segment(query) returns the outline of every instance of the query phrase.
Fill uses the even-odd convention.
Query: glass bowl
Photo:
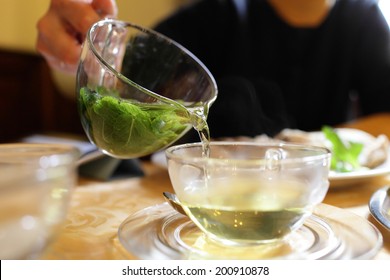
[[[267,243],[281,240],[293,231],[302,226],[306,218],[310,216],[315,206],[322,202],[327,192],[329,185],[328,179],[330,158],[330,152],[326,148],[302,145],[284,144],[264,144],[249,142],[211,142],[209,146],[209,156],[204,156],[204,143],[195,143],[173,146],[166,150],[169,175],[176,194],[184,210],[194,223],[212,239],[227,244],[235,245],[257,243]]]
[[[79,154],[76,149],[69,146],[53,144],[21,144],[0,144],[0,151],[0,259],[33,259],[38,258],[49,242],[54,238],[61,227],[66,216],[72,190],[76,182],[77,176],[76,162]]]
[[[84,44],[77,74],[77,84],[78,106],[82,124],[89,139],[105,153],[118,158],[134,158],[150,154],[170,145],[183,136],[190,128],[194,127],[201,130],[206,120],[209,108],[217,96],[217,88],[215,80],[207,68],[191,53],[182,46],[161,34],[128,22],[113,20],[102,20],[93,25],[87,34]]]

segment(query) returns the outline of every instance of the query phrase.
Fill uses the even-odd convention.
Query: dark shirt
[[[363,115],[390,110],[390,41],[388,25],[374,0],[338,0],[323,23],[316,28],[295,28],[281,20],[266,0],[247,0],[247,11],[243,18],[239,17],[232,0],[204,0],[182,9],[160,24],[155,29],[177,41],[191,51],[207,66],[216,79],[219,89],[219,94],[215,104],[211,107],[208,119],[212,137],[247,135],[252,136],[264,133],[272,136],[285,127],[296,128],[308,131],[320,129],[322,125],[335,125],[347,120],[350,104],[351,93],[357,94],[359,102],[359,113]]]

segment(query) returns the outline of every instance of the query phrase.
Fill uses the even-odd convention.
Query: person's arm
[[[101,18],[110,17],[116,17],[117,13],[117,8],[115,0],[52,0],[47,11],[37,23],[38,35],[36,46],[37,50],[46,60],[52,69],[68,73],[72,75],[76,73],[79,58],[81,51],[81,45],[90,26]]]

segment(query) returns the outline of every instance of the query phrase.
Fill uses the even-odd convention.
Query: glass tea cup
[[[289,144],[267,144],[239,142],[210,142],[210,157],[203,156],[203,143],[194,143],[172,146],[166,150],[169,175],[175,192],[183,208],[194,223],[211,239],[229,245],[246,245],[276,242],[282,240],[302,225],[307,217],[311,215],[313,208],[324,200],[329,185],[328,178],[330,159],[330,153],[326,148],[312,146]]]
[[[170,145],[181,137],[192,127],[201,131],[206,124],[206,120],[209,108],[217,96],[217,87],[214,78],[201,61],[179,44],[159,33],[128,22],[108,19],[97,22],[92,26],[88,32],[84,43],[77,74],[77,82],[76,89],[78,96],[78,105],[82,124],[89,139],[105,153],[118,158],[134,158],[150,154]]]
[[[76,182],[77,174],[76,163],[78,156],[78,151],[74,148],[69,146],[53,144],[31,144],[17,143],[15,144],[0,144],[0,151],[0,259],[33,259],[38,258],[47,245],[55,236],[65,219],[72,190]]]

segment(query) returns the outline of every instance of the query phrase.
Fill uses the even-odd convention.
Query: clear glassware
[[[56,237],[66,217],[72,191],[77,179],[77,161],[79,154],[75,147],[56,144],[35,144],[18,143],[14,144],[0,144],[0,255],[0,259],[34,259],[38,258],[51,240]]]
[[[210,157],[203,157],[203,147],[201,143],[184,144],[170,147],[166,150],[168,169],[172,185],[182,207],[194,223],[212,239],[227,244],[241,245],[276,242],[283,239],[289,234],[302,226],[306,218],[310,216],[314,208],[325,198],[329,185],[328,177],[330,160],[330,152],[326,148],[303,145],[287,144],[268,144],[249,142],[228,142],[221,141],[210,143]]]
[[[192,54],[182,46],[168,38],[154,31],[126,22],[108,19],[100,21],[93,25],[87,35],[83,48],[77,75],[77,83],[78,105],[83,127],[90,140],[100,148],[105,153],[118,158],[134,158],[150,154],[164,148],[173,143],[181,137],[192,127],[202,130],[206,120],[209,108],[217,96],[217,88],[215,80],[207,68]]]
[[[184,260],[188,259],[249,260],[262,259],[271,260],[313,260],[317,259],[324,260],[343,260],[360,259],[365,260],[375,258],[383,244],[383,239],[379,230],[364,218],[349,211],[325,204],[319,204],[314,210],[313,215],[307,218],[303,226],[299,228],[278,243],[267,243],[253,244],[246,246],[227,246],[221,243],[212,241],[186,216],[181,214],[175,210],[167,203],[163,203],[145,208],[129,216],[119,227],[118,234],[121,245],[131,254],[140,259],[155,260]]]

